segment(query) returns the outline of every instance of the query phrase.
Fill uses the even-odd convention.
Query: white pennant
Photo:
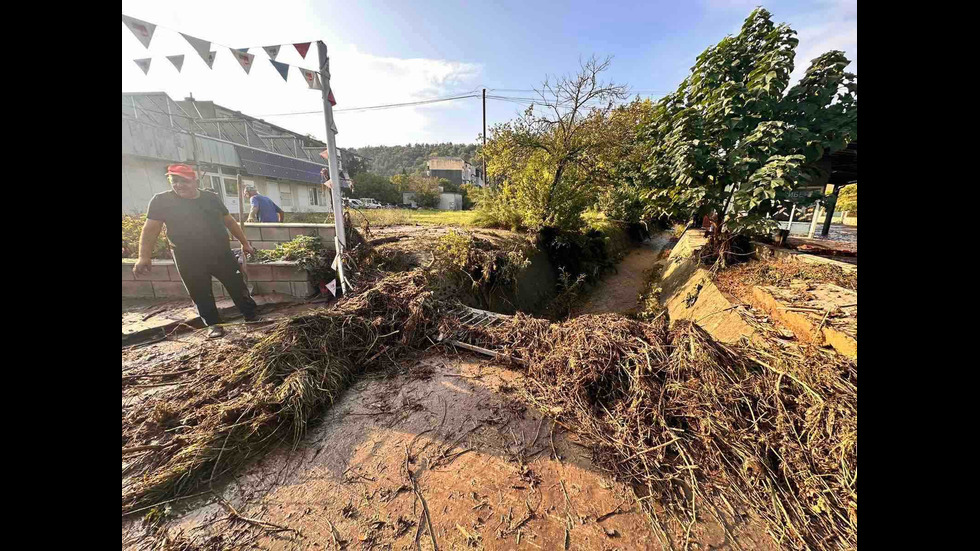
[[[316,73],[314,71],[298,67],[307,83],[310,89],[320,89],[319,83],[319,79],[316,77]]]
[[[180,33],[191,45],[200,56],[208,65],[210,69],[213,62],[213,56],[210,62],[208,61],[211,42],[207,41],[190,36],[183,33]]]
[[[232,53],[238,61],[242,67],[244,71],[248,74],[252,65],[252,62],[254,58],[254,55],[249,53],[234,49],[229,48]]]
[[[210,69],[213,67],[213,63],[217,52],[215,51],[210,51],[206,60],[205,61]]]
[[[151,58],[145,58],[141,59],[137,59],[133,61],[139,66],[141,70],[143,70],[144,74],[147,74],[150,66]]]
[[[149,47],[150,41],[154,33],[156,25],[154,24],[123,15],[122,19],[124,23],[144,46],[145,48]]]
[[[280,45],[273,46],[267,46],[263,47],[264,50],[270,58],[270,59],[275,60],[278,54],[280,49]]]
[[[320,80],[319,73],[314,73],[315,84],[314,87],[316,89],[322,90],[322,85]]]
[[[182,55],[166,56],[169,61],[174,65],[178,72],[180,72],[183,64],[184,57],[183,53]]]

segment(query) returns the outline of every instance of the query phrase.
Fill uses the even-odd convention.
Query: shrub
[[[122,240],[123,258],[138,258],[140,236],[143,226],[146,221],[146,214],[139,214],[137,215],[122,215]],[[151,258],[160,259],[166,259],[171,258],[171,254],[166,234],[166,227],[164,226],[159,235],[152,251]]]

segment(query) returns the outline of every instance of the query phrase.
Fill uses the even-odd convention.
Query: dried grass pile
[[[311,419],[330,405],[358,374],[392,361],[406,351],[421,348],[426,332],[436,320],[423,273],[410,272],[389,275],[358,294],[342,300],[332,307],[279,322],[269,334],[238,359],[221,360],[220,356],[202,366],[193,384],[159,394],[134,408],[123,419],[123,456],[145,453],[125,467],[121,508],[124,514],[179,496],[190,495],[274,446],[299,441]]]
[[[815,264],[786,259],[774,258],[765,260],[745,262],[718,272],[715,283],[723,290],[737,296],[740,289],[749,289],[754,285],[767,285],[781,287],[789,287],[794,280],[800,280],[810,283],[831,283],[850,290],[857,290],[857,271],[845,271],[839,266],[827,264]]]
[[[534,398],[595,443],[595,462],[634,486],[667,544],[666,523],[687,533],[697,517],[734,522],[751,511],[766,521],[771,535],[782,547],[824,549],[856,547],[857,519],[857,409],[856,365],[832,353],[814,349],[799,358],[749,345],[727,347],[714,341],[699,327],[685,323],[669,331],[663,319],[646,324],[616,315],[582,316],[558,325],[519,315],[508,325],[470,331],[470,340],[502,351],[521,362],[528,375]],[[662,519],[651,504],[661,503],[669,514]],[[446,334],[460,328],[443,327]]]

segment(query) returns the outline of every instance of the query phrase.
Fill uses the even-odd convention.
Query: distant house
[[[480,187],[484,187],[484,181],[481,168],[474,166],[460,158],[456,157],[432,157],[427,162],[427,175],[433,177],[440,178],[444,178],[448,180],[457,187],[463,184],[471,184]]]
[[[255,186],[258,192],[271,198],[286,212],[331,212],[332,208],[330,193],[321,183],[320,170],[328,165],[320,155],[326,148],[326,143],[207,101],[198,101],[191,97],[176,102],[163,92],[122,94],[122,211],[127,214],[144,212],[151,197],[156,193],[170,189],[165,174],[167,164],[185,163],[195,166],[201,178],[200,187],[217,192],[232,214],[239,211],[237,176],[245,186]],[[346,152],[340,151],[338,160],[343,188],[350,188],[350,178],[342,167]]]
[[[462,201],[462,194],[458,193],[452,193],[445,192],[440,193],[438,209],[441,210],[462,210],[463,206]],[[419,206],[416,201],[414,192],[402,192],[402,203],[415,207]]]

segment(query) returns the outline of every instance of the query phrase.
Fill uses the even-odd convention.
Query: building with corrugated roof
[[[268,196],[287,212],[331,212],[332,208],[329,191],[322,185],[320,172],[328,163],[320,155],[326,148],[326,143],[207,101],[194,100],[192,96],[176,102],[163,92],[122,94],[122,207],[125,214],[145,212],[148,202],[154,194],[171,189],[165,176],[167,164],[186,163],[195,166],[201,178],[201,187],[219,193],[231,213],[239,212],[238,175],[245,186],[254,186],[260,194]],[[342,186],[349,189],[351,181],[343,167],[344,158],[352,153],[338,149]]]

